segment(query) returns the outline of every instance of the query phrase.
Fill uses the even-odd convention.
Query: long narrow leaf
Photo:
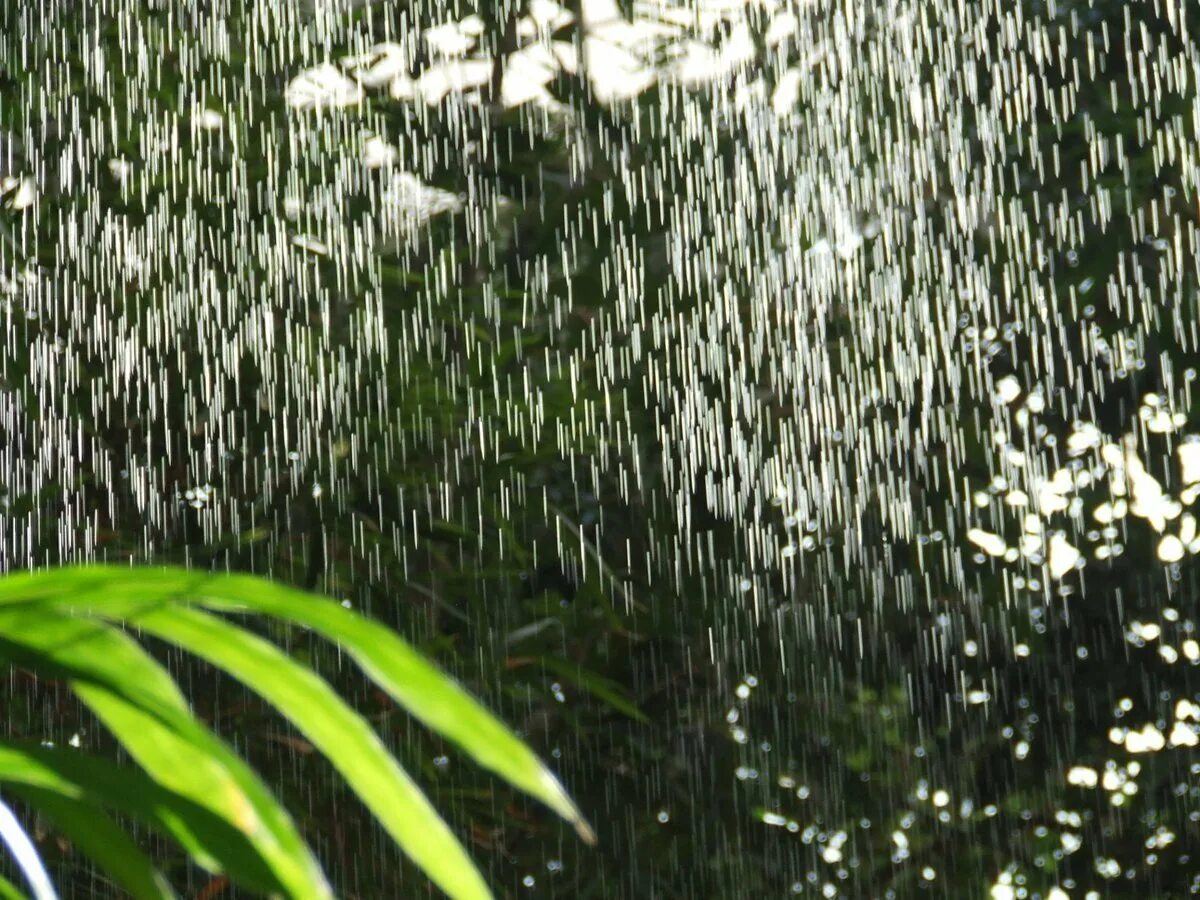
[[[467,899],[491,897],[485,882],[465,850],[421,791],[400,767],[365,720],[347,706],[326,682],[266,641],[204,611],[169,601],[128,600],[116,595],[91,603],[88,612],[128,623],[204,658],[229,672],[276,707],[293,722],[320,751],[325,754],[407,854],[451,897]],[[62,612],[78,611],[69,599],[49,603]],[[25,607],[11,604],[0,611],[0,630],[4,615]]]
[[[236,881],[264,892],[281,890],[281,886],[246,834],[209,809],[163,787],[139,769],[113,765],[110,761],[73,750],[22,744],[0,744],[0,782],[51,792],[68,799],[78,799],[131,816],[173,837],[196,859],[222,860],[228,874]]]
[[[327,683],[306,667],[299,665],[272,644],[228,622],[188,606],[161,604],[150,608],[121,601],[96,611],[116,616],[221,667],[280,710],[328,758],[402,848],[449,896],[463,900],[478,900],[492,896],[472,860],[421,791],[397,763],[366,721],[341,700]]]
[[[295,897],[329,897],[331,892],[317,864],[283,808],[239,758],[191,716],[166,672],[133,641],[107,625],[69,616],[46,605],[17,604],[0,609],[0,654],[16,662],[50,668],[72,679],[72,687],[147,772],[163,786],[205,806],[249,835],[283,886]]]
[[[124,621],[206,659],[229,672],[288,716],[314,745],[328,757],[407,854],[449,895],[456,898],[485,898],[491,895],[469,856],[417,786],[399,766],[364,719],[346,706],[326,682],[267,642],[234,625],[199,610],[168,601],[129,601],[117,596],[92,604],[91,613]],[[71,608],[69,603],[54,602],[60,608]]]
[[[50,790],[25,786],[13,791],[50,818],[58,829],[107,873],[114,882],[138,900],[168,900],[175,897],[174,891],[146,856],[106,814],[102,808],[90,802],[71,798]]]
[[[594,834],[561,785],[530,748],[462,688],[391,630],[331,601],[316,598],[272,583],[264,585],[242,576],[218,576],[192,588],[192,594],[202,605],[227,611],[257,611],[302,625],[337,644],[357,662],[367,676],[424,724],[460,746],[476,762],[547,805],[573,824],[585,841],[594,841]]]
[[[0,900],[27,900],[26,895],[14,884],[4,877],[0,876]]]
[[[136,570],[108,565],[58,569],[0,579],[0,604],[68,596],[81,608],[101,608],[114,594],[128,601],[193,600],[211,609],[230,612],[258,612],[300,625],[341,646],[372,680],[423,723],[460,746],[475,761],[546,804],[572,823],[583,839],[593,841],[593,833],[561,785],[531,749],[463,689],[390,629],[327,600],[248,576],[209,576],[175,568]]]

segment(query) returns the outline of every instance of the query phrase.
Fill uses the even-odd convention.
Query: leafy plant
[[[270,642],[234,622],[228,614],[262,615],[304,628],[337,644],[377,686],[424,724],[461,747],[474,760],[559,813],[589,842],[593,834],[559,783],[522,741],[393,631],[336,603],[249,576],[206,575],[184,570],[84,566],[0,578],[0,657],[41,676],[65,679],[75,694],[110,731],[140,768],[121,766],[72,748],[13,742],[0,743],[0,779],[6,791],[37,809],[134,897],[174,897],[170,884],[138,846],[107,817],[111,809],[174,838],[198,864],[252,890],[298,898],[332,897],[327,878],[286,810],[243,760],[195,716],[171,675],[133,638],[137,631],[191,653],[230,674],[278,709],[333,765],[405,853],[445,892],[455,898],[487,898],[490,890],[457,838],[366,722],[323,679]],[[43,874],[23,862],[22,868],[40,900],[46,894]],[[27,861],[14,819],[0,836]]]

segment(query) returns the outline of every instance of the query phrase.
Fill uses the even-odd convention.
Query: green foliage
[[[264,616],[306,629],[338,645],[384,693],[484,766],[562,815],[589,841],[592,833],[558,782],[518,737],[390,630],[334,602],[246,576],[211,576],[175,569],[135,569],[93,565],[7,577],[0,582],[0,657],[39,676],[66,680],[77,697],[102,721],[141,769],[114,765],[78,750],[10,741],[0,747],[0,777],[9,791],[46,815],[119,885],[135,897],[173,897],[169,884],[139,847],[105,817],[110,809],[174,838],[201,866],[254,890],[302,898],[332,897],[332,890],[291,816],[239,756],[195,716],[167,669],[133,637],[136,632],[191,653],[228,673],[276,707],[317,750],[324,754],[403,851],[451,898],[486,898],[491,892],[455,835],[362,716],[345,703],[326,681],[275,645],[221,614]]]

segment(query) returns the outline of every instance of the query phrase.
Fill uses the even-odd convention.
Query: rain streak
[[[0,17],[0,565],[6,572],[88,560],[263,572],[396,622],[490,703],[555,767],[601,835],[597,848],[577,847],[430,739],[413,735],[410,752],[500,896],[623,897],[1174,897],[1200,892],[1200,606],[1200,93],[1200,11],[1191,0],[895,0],[865,4],[819,0],[300,0],[4,0]],[[414,896],[425,889],[367,820],[336,827],[309,805],[344,897]],[[260,767],[291,775],[304,749],[248,736]],[[296,786],[295,804],[315,804],[320,776]],[[106,896],[85,879],[71,896]]]

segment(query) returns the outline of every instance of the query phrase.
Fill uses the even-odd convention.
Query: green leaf
[[[120,741],[133,758],[161,785],[204,806],[249,836],[283,888],[296,898],[331,897],[329,886],[288,815],[246,765],[218,739],[193,718],[168,674],[130,638],[106,625],[69,616],[45,605],[16,604],[0,609],[0,655],[43,672],[49,670],[71,679],[73,689]]]
[[[561,813],[589,841],[595,838],[557,781],[530,749],[449,678],[388,629],[330,601],[249,577],[200,575],[179,569],[135,570],[112,567],[78,567],[0,579],[0,656],[69,679],[74,690],[109,728],[165,796],[192,806],[181,811],[159,797],[153,807],[130,810],[174,835],[203,863],[221,863],[240,884],[254,856],[214,841],[194,815],[195,807],[253,843],[272,884],[266,890],[299,898],[329,897],[329,887],[287,816],[244,764],[192,716],[172,679],[129,636],[97,618],[138,627],[225,670],[279,709],[334,765],[406,853],[451,897],[473,900],[490,898],[487,886],[455,836],[363,718],[347,706],[326,682],[268,641],[199,607],[225,612],[265,614],[308,629],[340,645],[376,683],[424,723],[462,746],[474,759]],[[112,784],[27,752],[20,765],[0,749],[0,781],[6,764],[22,772],[9,778],[64,777],[87,802],[115,806]]]
[[[175,898],[174,891],[145,855],[96,804],[73,798],[48,789],[24,786],[13,791],[50,818],[58,829],[92,859],[121,887],[138,900]]]
[[[451,897],[467,900],[492,897],[488,887],[464,849],[419,788],[401,768],[366,721],[346,705],[324,680],[286,655],[274,645],[238,627],[199,610],[180,605],[132,603],[120,600],[94,609],[101,614],[114,616],[207,660],[228,672],[280,710],[331,762],[407,854]]]
[[[233,612],[257,611],[299,624],[338,644],[362,668],[365,674],[424,724],[460,746],[476,762],[547,805],[569,821],[586,841],[593,842],[595,836],[557,779],[530,748],[448,676],[438,670],[415,649],[389,629],[331,601],[324,600],[274,584],[264,584],[246,576],[213,576],[189,587],[187,593],[206,607]]]
[[[221,860],[227,873],[238,882],[265,892],[281,890],[281,886],[246,835],[232,824],[203,806],[164,788],[138,769],[113,765],[110,761],[73,750],[27,744],[0,745],[0,782],[29,787],[84,801],[129,815],[171,836],[196,859]]]
[[[318,866],[286,813],[246,765],[216,737],[187,718],[159,717],[99,685],[73,682],[73,689],[124,746],[134,760],[158,783],[210,810],[246,835],[265,865],[274,885],[296,897],[327,898],[332,894]],[[215,870],[224,870],[231,864],[224,857],[205,861]]]
[[[198,574],[175,568],[137,570],[112,566],[91,566],[60,569],[0,578],[0,604],[69,596],[78,609],[103,609],[111,596],[154,603],[169,598],[193,600],[211,609],[238,613],[258,612],[300,625],[341,646],[374,682],[424,724],[460,746],[476,762],[547,805],[573,824],[584,841],[594,842],[594,835],[555,776],[544,766],[530,748],[448,676],[387,627],[363,617],[337,603],[250,576]]]
[[[7,879],[0,876],[0,900],[27,900],[26,895],[15,885]]]

